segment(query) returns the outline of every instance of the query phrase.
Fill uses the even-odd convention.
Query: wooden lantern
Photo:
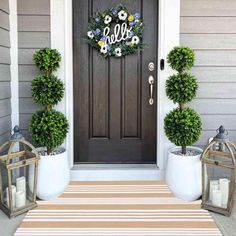
[[[233,207],[233,195],[235,186],[236,168],[236,163],[235,159],[236,147],[233,143],[229,141],[228,133],[222,125],[218,130],[218,133],[213,139],[203,152],[201,157],[202,163],[202,186],[203,190],[202,201],[202,208],[222,214],[228,216],[230,215]]]
[[[5,142],[0,148],[0,208],[11,218],[23,213],[37,206],[36,201],[36,193],[38,165],[39,156],[36,150],[33,145],[26,141],[22,135],[20,131],[18,125],[14,129],[14,133],[11,137],[9,141]]]

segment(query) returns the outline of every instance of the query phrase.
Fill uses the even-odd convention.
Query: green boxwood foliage
[[[50,153],[57,147],[61,145],[66,137],[68,130],[69,125],[67,120],[63,113],[60,112],[53,109],[51,110],[41,110],[36,112],[32,117],[30,125],[30,131],[33,136],[34,141],[43,147],[47,147],[47,152]]]
[[[176,47],[172,50],[171,50],[169,54],[168,53],[167,61],[171,67],[173,69],[179,72],[186,70],[189,70],[194,64],[194,62],[195,58],[193,49],[192,49],[188,47],[178,46],[180,47]]]
[[[56,71],[59,67],[59,65],[61,61],[61,56],[59,52],[55,49],[46,48],[36,51],[36,52],[33,56],[33,61],[34,61],[36,66],[42,71],[51,73],[52,72]]]
[[[34,141],[39,145],[46,148],[49,155],[56,148],[62,144],[66,136],[69,127],[68,122],[66,118],[62,113],[57,111],[53,109],[53,106],[57,104],[61,101],[64,95],[64,85],[62,81],[58,78],[52,74],[52,72],[58,70],[61,59],[61,54],[55,49],[45,48],[38,51],[33,55],[33,59],[36,65],[40,70],[44,72],[44,75],[38,75],[32,82],[32,96],[35,102],[44,107],[33,115],[30,123],[29,130],[31,134]]]
[[[184,108],[182,111],[178,108],[172,110],[165,118],[164,122],[165,126],[164,125],[166,135],[171,142],[178,146],[188,146],[193,144],[199,139],[201,132],[201,126],[202,124],[201,119],[197,112],[190,108]]]
[[[41,105],[46,106],[55,105],[59,103],[62,99],[64,95],[64,85],[62,81],[56,77],[57,76],[52,75],[48,77],[44,75],[38,75],[32,82],[32,96],[35,102]]]
[[[173,100],[174,103],[182,103],[184,104],[189,102],[196,97],[196,94],[198,87],[197,81],[195,77],[190,74],[186,73],[180,74],[178,72],[178,74],[170,76],[168,80],[166,82],[166,93],[169,99]]]
[[[178,108],[175,109],[168,114],[167,115],[164,121],[164,127],[166,135],[170,141],[177,145],[182,147],[182,154],[187,154],[187,147],[193,144],[197,141],[200,136],[201,132],[201,125],[202,125],[200,117],[197,112],[192,109],[188,108],[183,108],[185,104],[192,101],[196,96],[197,91],[198,87],[197,81],[195,77],[189,73],[185,72],[185,70],[189,70],[194,64],[195,57],[193,49],[187,47],[179,46],[170,51],[167,57],[167,60],[170,65],[172,69],[176,70],[178,73],[171,76],[167,79],[166,84],[166,93],[169,99],[171,99],[174,103],[178,103]]]

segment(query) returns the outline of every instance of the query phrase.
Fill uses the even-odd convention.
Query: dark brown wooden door
[[[73,33],[74,47],[73,51],[74,55],[74,153],[75,163],[156,163],[156,106],[157,108],[156,70],[157,60],[158,4],[158,0],[74,0],[73,7]],[[90,16],[94,16],[95,12],[107,9],[115,6],[120,3],[124,4],[131,12],[141,12],[142,21],[145,25],[144,36],[144,41],[147,45],[143,52],[121,58],[112,58],[106,59],[88,45],[85,39],[88,28],[88,20]],[[155,79],[154,90],[154,104],[149,106],[150,90],[150,86],[148,82],[148,76],[153,75]],[[153,61],[155,65],[154,71],[150,72],[147,65]]]

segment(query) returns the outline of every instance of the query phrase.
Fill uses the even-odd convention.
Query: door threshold
[[[133,180],[160,180],[164,179],[164,171],[159,169],[156,164],[75,164],[70,172],[71,180],[90,181],[101,181],[108,180],[106,181]]]

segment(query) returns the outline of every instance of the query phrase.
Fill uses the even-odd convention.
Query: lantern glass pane
[[[1,174],[0,178],[1,178],[0,182],[1,186],[0,185],[1,192],[0,194],[1,202],[4,206],[8,208],[9,206],[9,201],[7,197],[9,195],[8,188],[8,179],[7,170],[5,166],[6,165],[0,165],[0,176]]]
[[[205,164],[204,187],[205,202],[210,205],[223,208],[227,208],[228,204],[229,195],[231,186],[231,177],[233,173],[233,170],[229,168],[225,168],[220,166],[215,165]]]
[[[11,170],[12,179],[13,183],[16,187],[15,200],[15,206],[16,210],[26,207],[34,202],[33,194],[34,188],[34,170],[35,164],[29,164],[31,165],[26,165],[16,169]]]

